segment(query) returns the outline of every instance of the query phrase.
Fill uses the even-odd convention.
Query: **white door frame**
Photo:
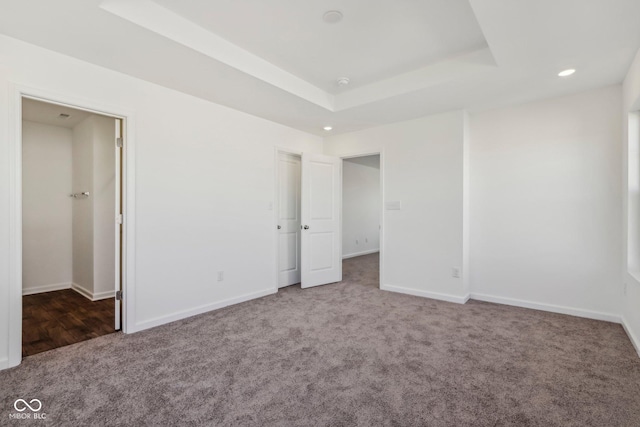
[[[379,205],[380,213],[380,233],[379,237],[380,241],[379,258],[379,287],[380,289],[383,283],[384,249],[385,220],[384,199],[385,190],[384,185],[384,148],[377,151],[368,151],[354,152],[339,156],[343,165],[345,159],[355,158],[374,155],[380,155],[380,207]],[[340,229],[342,238],[344,238],[342,231],[344,215],[342,213],[340,221]],[[344,209],[342,205],[340,209]],[[343,186],[343,181],[340,185]]]
[[[77,109],[123,120],[124,141],[122,169],[123,230],[122,239],[122,290],[124,295],[122,305],[122,331],[126,333],[135,331],[135,161],[135,120],[134,113],[128,109],[100,104],[84,99],[80,99],[30,87],[12,84],[10,88],[9,123],[9,139],[10,173],[9,204],[10,208],[9,221],[10,232],[9,239],[9,315],[8,368],[21,364],[22,344],[22,99],[27,98]]]
[[[279,208],[278,204],[279,198],[279,154],[286,154],[298,156],[302,157],[302,151],[276,146],[274,150],[274,185],[273,218],[272,222],[273,224],[274,242],[273,244],[275,257],[274,258],[274,275],[275,279],[274,284],[275,292],[279,292],[279,235],[277,227],[278,226]]]

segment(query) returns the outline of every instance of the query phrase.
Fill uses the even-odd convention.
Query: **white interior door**
[[[279,152],[278,161],[278,189],[277,212],[278,244],[278,288],[295,284],[301,282],[301,274],[300,255],[301,249],[300,245],[301,219],[301,160],[299,156]]]
[[[302,153],[302,229],[301,237],[302,257],[302,276],[301,287],[306,288],[341,281],[342,277],[340,214],[341,214],[341,159],[322,155]]]
[[[123,149],[117,141],[122,141],[122,120],[116,118],[115,122],[116,136],[115,147],[116,153],[115,158],[116,160],[115,165],[115,195],[116,199],[115,206],[115,283],[115,288],[116,296],[122,289],[122,227],[122,173],[122,155]],[[121,305],[122,301],[116,298],[115,304],[115,330],[121,330]]]

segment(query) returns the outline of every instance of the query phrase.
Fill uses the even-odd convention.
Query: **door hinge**
[[[123,224],[123,214],[118,214],[116,218],[117,225],[118,224]]]
[[[123,139],[122,137],[118,137],[117,139],[116,137],[116,144],[118,148],[122,148],[123,146]]]
[[[118,301],[122,301],[123,299],[123,292],[122,290],[118,290],[117,292],[116,290],[115,299]]]

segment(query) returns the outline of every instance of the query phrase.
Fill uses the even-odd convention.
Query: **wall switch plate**
[[[218,271],[217,276],[217,281],[219,282],[224,280],[224,272],[222,271]]]
[[[387,210],[401,210],[401,201],[387,201],[385,204],[386,211]]]
[[[456,278],[460,278],[460,269],[456,267],[453,267],[452,270],[452,274],[451,272],[452,277]]]

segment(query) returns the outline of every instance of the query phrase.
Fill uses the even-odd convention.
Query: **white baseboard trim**
[[[621,319],[619,315],[576,308],[543,303],[539,303],[516,299],[477,293],[471,293],[469,298],[476,300],[514,306],[538,310],[580,317],[617,323],[621,323]]]
[[[92,301],[96,301],[104,299],[113,298],[115,297],[115,290],[111,290],[109,291],[101,292],[97,293],[93,293],[92,300]]]
[[[469,294],[462,296],[457,295],[434,292],[420,290],[390,285],[381,285],[380,289],[393,292],[428,298],[456,303],[461,304],[465,304],[469,298]]]
[[[2,358],[4,359],[0,359],[0,371],[3,370],[10,368],[9,363],[9,359],[7,358]]]
[[[82,295],[88,299],[92,301],[96,301],[104,299],[111,298],[115,297],[115,290],[108,291],[96,293],[92,292],[78,284],[72,283],[70,288]]]
[[[255,299],[277,293],[277,288],[269,288],[269,289],[247,294],[217,302],[203,305],[194,308],[181,311],[136,323],[134,332],[140,331],[165,324],[190,317],[218,309]]]
[[[640,357],[640,340],[633,332],[629,326],[627,321],[625,317],[623,315],[621,319],[621,324],[626,333],[635,349],[639,357]]]
[[[343,255],[342,258],[343,259],[353,258],[356,257],[371,254],[380,252],[379,251],[379,249],[374,249],[370,250],[354,253]]]
[[[22,294],[23,296],[55,291],[60,290],[69,289],[73,286],[71,282],[66,282],[64,283],[59,283],[40,286],[36,287],[28,288],[22,290]]]
[[[92,300],[93,295],[91,291],[90,291],[78,284],[72,282],[71,287],[72,289],[90,300]]]
[[[75,283],[68,282],[66,283],[60,283],[40,286],[31,288],[23,289],[22,294],[23,296],[68,289],[72,289],[92,301],[96,301],[109,298],[113,298],[115,295],[115,290],[97,293],[93,293],[85,288]]]

